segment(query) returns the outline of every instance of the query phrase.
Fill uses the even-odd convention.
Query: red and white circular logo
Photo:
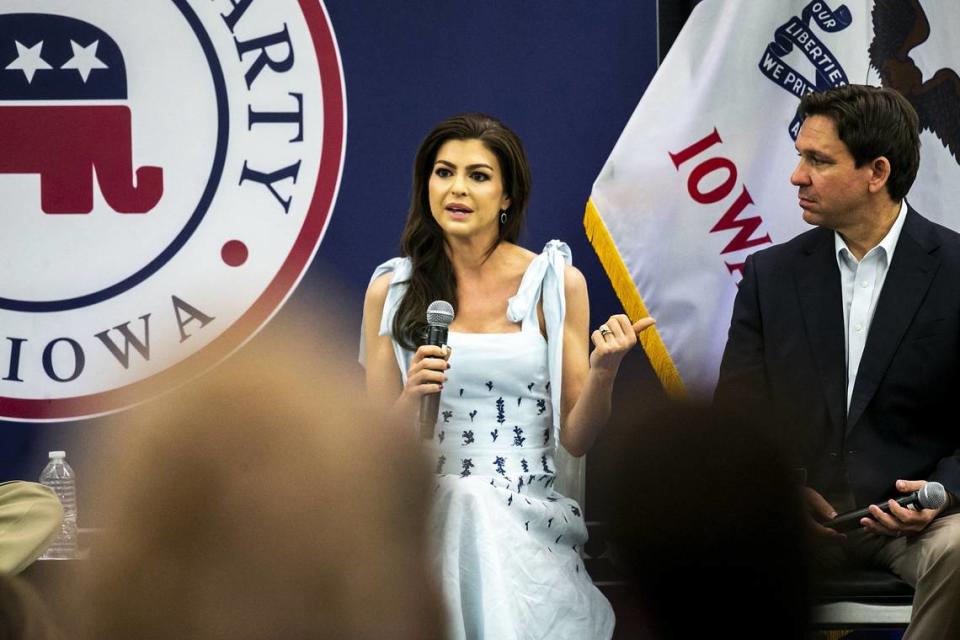
[[[102,0],[80,3],[70,0],[5,0],[0,7],[0,260],[0,420],[61,420],[97,415],[123,408],[141,387],[175,380],[188,365],[213,364],[229,354],[261,328],[289,296],[314,256],[329,221],[342,171],[346,123],[342,68],[329,19],[321,0]]]

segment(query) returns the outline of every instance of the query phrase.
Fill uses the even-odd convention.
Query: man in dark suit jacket
[[[916,587],[913,618],[906,638],[960,638],[960,516],[940,509],[909,510],[891,501],[889,515],[874,506],[859,531],[845,537],[821,524],[841,511],[885,501],[919,489],[928,481],[942,482],[950,494],[947,510],[960,494],[960,429],[955,424],[960,376],[960,235],[926,220],[904,202],[919,165],[918,118],[908,101],[892,90],[860,86],[849,86],[803,97],[798,112],[804,119],[795,145],[801,158],[790,180],[797,187],[804,220],[817,227],[783,244],[756,253],[747,260],[734,309],[715,399],[720,405],[755,400],[770,409],[769,422],[778,429],[807,476],[805,494],[813,528],[824,548],[888,567]]]

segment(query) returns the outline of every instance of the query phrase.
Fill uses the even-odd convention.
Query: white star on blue
[[[43,41],[40,41],[31,47],[27,47],[18,41],[14,41],[18,52],[18,57],[4,68],[8,70],[12,71],[19,70],[23,72],[29,85],[31,82],[37,70],[48,70],[52,68],[41,56]]]
[[[74,69],[79,72],[83,82],[86,83],[92,70],[95,69],[108,69],[107,65],[96,57],[97,48],[99,44],[99,40],[94,41],[89,45],[84,47],[72,40],[70,42],[73,52],[73,57],[62,65],[59,69]]]

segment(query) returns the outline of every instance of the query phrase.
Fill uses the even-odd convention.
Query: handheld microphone
[[[454,311],[451,304],[443,300],[435,300],[428,306],[426,314],[427,327],[425,345],[446,346],[448,335],[448,328],[454,319]],[[431,439],[438,416],[440,393],[432,393],[421,396],[418,422],[421,439]]]
[[[947,504],[947,494],[943,485],[938,482],[928,482],[920,490],[896,500],[898,504],[904,507],[915,505],[922,509],[931,508],[939,508]],[[840,515],[833,519],[823,523],[823,525],[840,532],[850,531],[861,527],[859,522],[863,517],[872,517],[868,508],[858,510]],[[889,503],[875,505],[885,513],[890,513]]]

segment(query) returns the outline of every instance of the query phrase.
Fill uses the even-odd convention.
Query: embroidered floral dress
[[[518,292],[510,301],[508,316],[520,325],[517,332],[489,334],[450,333],[449,342],[454,354],[441,397],[440,414],[432,441],[426,445],[436,474],[430,525],[432,555],[447,609],[449,639],[602,639],[611,637],[614,623],[612,608],[587,575],[579,554],[588,536],[579,504],[555,491],[560,375],[563,316],[563,266],[569,262],[569,248],[553,240],[527,269]],[[385,305],[381,334],[388,335],[409,271],[409,261],[396,259],[380,267],[374,276],[391,271],[395,274]],[[399,365],[405,377],[412,354],[395,345]],[[542,300],[549,340],[541,336],[537,314],[537,303]]]

